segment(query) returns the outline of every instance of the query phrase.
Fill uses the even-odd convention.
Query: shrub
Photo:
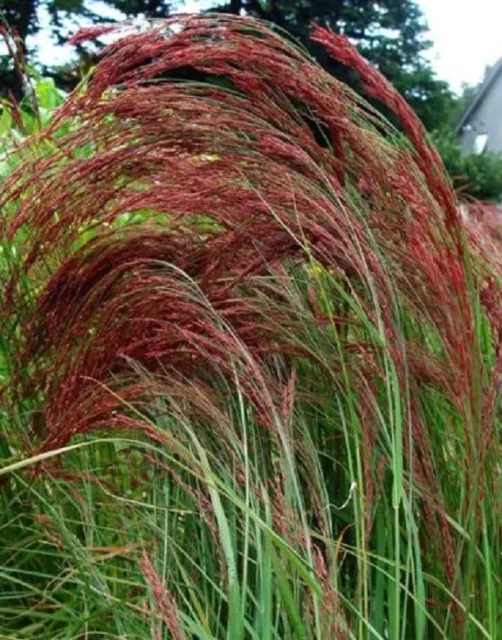
[[[470,154],[465,156],[461,154],[460,142],[455,134],[437,133],[434,138],[440,152],[446,168],[452,179],[455,188],[465,197],[495,202],[499,202],[502,196],[502,156],[492,153],[486,153],[479,155]]]

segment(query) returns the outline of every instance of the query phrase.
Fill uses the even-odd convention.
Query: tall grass
[[[452,188],[419,123],[396,92],[343,38],[317,28],[313,36],[330,54],[356,70],[365,90],[399,115],[404,133],[395,130],[360,98],[323,71],[304,51],[260,21],[222,16],[177,16],[142,32],[127,27],[105,52],[88,84],[67,98],[51,119],[16,152],[22,161],[1,186],[2,289],[0,357],[2,378],[0,638],[216,638],[241,639],[346,638],[496,638],[500,635],[501,537],[499,392],[501,295],[499,268],[464,230]],[[76,38],[94,37],[102,30],[90,30]]]

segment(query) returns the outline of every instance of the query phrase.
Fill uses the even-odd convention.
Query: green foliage
[[[110,6],[124,14],[125,16],[134,17],[140,14],[153,18],[158,17],[165,17],[176,3],[175,1],[171,0],[106,0]]]
[[[77,31],[80,26],[107,22],[111,19],[100,8],[100,4],[112,10],[122,13],[124,17],[133,17],[142,14],[153,17],[161,17],[167,15],[173,3],[167,0],[105,0],[99,4],[88,0],[0,0],[0,16],[17,34],[24,53],[35,60],[37,51],[28,49],[29,37],[35,35],[43,28],[40,19],[41,11],[45,10],[49,17],[50,37],[59,44],[65,43],[71,35]],[[23,92],[18,75],[14,71],[6,56],[0,59],[0,94],[5,95],[10,89],[19,100],[22,96]],[[50,69],[58,80],[58,84],[71,88],[81,79],[66,69],[55,66]],[[79,54],[85,54],[84,50],[79,47]]]
[[[40,76],[33,69],[29,80],[30,91],[19,104],[13,104],[6,100],[0,101],[0,179],[8,175],[13,169],[17,167],[27,153],[39,152],[45,144],[41,143],[38,148],[29,150],[20,146],[26,137],[36,134],[43,126],[48,124],[55,109],[62,104],[65,94],[56,87],[53,79]]]
[[[429,131],[433,131],[438,128],[453,127],[459,112],[459,101],[453,93],[447,82],[437,79],[432,69],[427,64],[422,64],[413,71],[409,73],[397,70],[392,79],[393,84],[397,88],[420,118],[425,127]]]
[[[493,201],[500,201],[502,197],[502,155],[490,153],[462,155],[460,142],[457,135],[451,132],[436,132],[433,136],[434,141],[440,153],[446,168],[453,182],[455,188],[463,195],[480,200]]]
[[[64,41],[79,22],[83,19],[96,23],[106,19],[95,3],[84,0],[25,0],[21,3],[17,0],[0,0],[0,12],[11,26],[15,28],[21,39],[25,41],[27,36],[36,34],[40,30],[41,26],[39,17],[41,9],[45,9],[49,15],[52,34],[60,41]],[[142,13],[152,16],[162,16],[167,14],[173,2],[166,0],[105,0],[104,3],[111,9],[119,11],[128,16],[134,16]]]

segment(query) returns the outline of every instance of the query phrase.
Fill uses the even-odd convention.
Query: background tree
[[[0,0],[0,15],[17,34],[24,53],[32,57],[37,53],[29,48],[29,37],[37,34],[42,29],[42,11],[49,20],[49,37],[56,43],[63,43],[84,23],[97,23],[110,20],[103,12],[102,7],[120,12],[125,17],[132,17],[142,14],[152,17],[160,17],[168,14],[173,3],[168,0],[103,0],[99,3],[88,0]],[[22,92],[21,84],[6,56],[0,60],[0,92],[5,94],[10,90],[19,98]],[[61,84],[65,85],[72,82],[70,71],[66,67],[61,74]],[[58,76],[57,68],[52,75]]]
[[[484,201],[499,202],[502,198],[502,155],[486,152],[480,155],[472,154],[464,155],[462,152],[460,139],[455,130],[455,124],[476,94],[479,86],[464,85],[462,95],[458,98],[457,104],[451,115],[450,119],[438,124],[433,133],[433,139],[456,189],[465,197]]]
[[[40,28],[40,11],[45,10],[50,18],[50,26],[53,37],[60,41],[65,41],[71,31],[83,18],[95,22],[102,22],[105,18],[100,7],[105,6],[119,11],[125,16],[134,16],[141,14],[160,17],[168,13],[173,3],[168,0],[102,0],[98,3],[88,0],[0,0],[0,11],[8,22],[17,32],[22,41],[26,42],[28,36],[37,33]]]

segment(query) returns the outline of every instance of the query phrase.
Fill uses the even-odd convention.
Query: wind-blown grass
[[[341,37],[317,28],[312,36],[332,55],[358,72],[363,88],[398,114],[406,137],[380,118],[364,101],[322,70],[305,52],[260,22],[248,18],[176,16],[142,33],[129,28],[106,50],[86,88],[71,94],[44,129],[25,143],[35,150],[4,183],[0,194],[4,259],[1,308],[4,412],[2,420],[0,633],[6,637],[249,638],[496,638],[500,632],[501,540],[499,392],[501,293],[498,269],[466,236],[452,188],[417,119],[390,85]],[[91,29],[76,39],[98,35]]]

